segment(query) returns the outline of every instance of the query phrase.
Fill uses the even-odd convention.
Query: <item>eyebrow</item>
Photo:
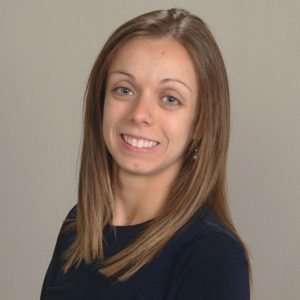
[[[187,84],[182,81],[178,79],[172,78],[166,78],[162,80],[161,79],[160,83],[166,83],[171,81],[174,82],[181,83],[179,84],[183,85],[192,92],[192,90]],[[136,81],[136,80],[135,76],[129,73],[123,71],[117,70],[115,71],[114,71],[109,75],[116,74],[121,74],[129,77],[133,80]]]

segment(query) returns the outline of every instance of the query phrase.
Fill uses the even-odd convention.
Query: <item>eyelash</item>
[[[172,105],[179,105],[181,104],[179,100],[173,96],[169,95],[163,96],[163,99],[166,97],[170,98],[169,99],[171,98],[176,101],[176,104],[164,101],[164,103],[166,103]],[[126,90],[131,92],[132,94],[132,92],[129,88],[125,87],[118,87],[113,90],[122,95],[128,95],[128,94],[120,92],[120,90],[124,90],[122,91]]]

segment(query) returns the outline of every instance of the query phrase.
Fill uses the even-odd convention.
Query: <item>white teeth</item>
[[[144,144],[145,143],[141,140],[139,140],[137,146],[137,147],[142,148]]]
[[[137,139],[139,140],[133,138],[133,139],[130,138],[125,135],[122,135],[124,140],[129,144],[135,147],[142,148],[149,148],[153,147],[157,145],[157,142],[155,141],[145,141],[141,139]]]

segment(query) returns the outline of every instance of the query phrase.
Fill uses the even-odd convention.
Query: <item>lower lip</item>
[[[119,137],[120,141],[124,148],[132,152],[139,153],[152,153],[158,150],[160,144],[155,145],[154,147],[148,148],[143,148],[135,147],[129,144],[124,141],[121,135],[119,135]]]

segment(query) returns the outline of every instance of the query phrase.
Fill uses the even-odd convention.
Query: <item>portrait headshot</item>
[[[173,1],[146,3],[113,1],[109,3],[98,1],[35,2],[31,0],[18,6],[13,3],[3,4],[1,33],[3,44],[1,97],[3,130],[2,183],[2,235],[4,239],[1,258],[2,299],[79,300],[199,300],[297,299],[300,269],[299,166],[299,62],[300,44],[298,11],[300,4],[295,1],[267,1],[244,3],[237,1]]]

